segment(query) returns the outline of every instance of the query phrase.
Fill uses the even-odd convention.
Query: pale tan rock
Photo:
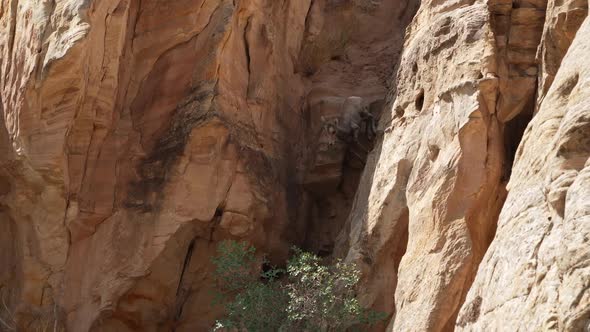
[[[488,7],[483,3],[459,6],[437,7],[430,3],[424,3],[408,30],[397,82],[397,90],[389,121],[382,119],[385,132],[382,143],[373,152],[362,180],[349,221],[350,233],[340,238],[348,242],[347,259],[360,263],[365,273],[362,287],[361,300],[387,312],[395,312],[388,330],[402,331],[443,330],[451,329],[474,270],[493,234],[495,217],[503,194],[500,182],[503,158],[502,152],[501,125],[495,114],[495,100],[498,90],[495,41],[488,17]]]
[[[538,50],[537,56],[541,72],[539,83],[537,102],[541,102],[550,87],[559,68],[562,60],[573,40],[579,27],[587,15],[588,11],[588,0],[559,1],[549,0],[547,3],[547,18],[544,26],[543,35]]]
[[[589,69],[586,56],[590,50],[590,20],[586,19],[577,33],[552,81],[544,77],[550,85],[539,106],[539,110],[529,125],[518,151],[513,173],[508,187],[509,193],[498,222],[498,231],[479,269],[473,286],[468,295],[458,320],[458,330],[538,330],[583,331],[590,327],[590,267],[587,262],[590,252],[590,209],[588,191],[590,187],[590,124],[589,120],[590,92]],[[577,8],[572,15],[577,15]]]
[[[387,330],[402,331],[453,331],[460,307],[477,308],[487,301],[485,291],[463,303],[474,277],[487,273],[477,269],[495,233],[496,223],[506,195],[505,185],[511,174],[511,164],[522,134],[535,109],[535,86],[538,72],[535,56],[539,44],[551,42],[542,40],[546,3],[522,1],[454,2],[424,2],[408,30],[395,92],[392,96],[391,122],[382,121],[385,131],[383,139],[369,158],[346,229],[340,236],[340,253],[361,265],[364,273],[361,298],[364,302],[394,314]],[[545,189],[553,205],[559,208],[565,204],[566,190],[575,178],[572,172],[551,175],[550,185]],[[499,317],[496,325],[481,325],[481,330],[509,328],[509,322],[502,323]],[[529,247],[524,236],[517,240]],[[580,14],[573,8],[572,20]],[[583,283],[575,286],[578,291],[583,290]]]
[[[0,0],[0,265],[0,296],[5,296],[21,330],[34,329],[41,316],[56,320],[70,331],[208,331],[221,309],[212,305],[212,257],[219,241],[230,238],[251,242],[275,264],[283,264],[293,243],[324,256],[339,257],[358,263],[363,273],[359,293],[362,303],[391,315],[376,331],[511,330],[582,330],[588,325],[588,213],[590,168],[588,160],[588,22],[578,31],[587,13],[587,0],[427,0],[173,0]],[[362,128],[358,141],[336,136],[349,96],[359,96],[360,105],[381,120],[376,140]]]

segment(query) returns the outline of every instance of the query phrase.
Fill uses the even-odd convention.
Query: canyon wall
[[[589,70],[584,55],[590,51],[590,21],[585,19],[554,77],[549,74],[540,81],[550,77],[549,86],[538,105],[538,111],[528,126],[518,151],[508,188],[509,193],[499,218],[496,236],[480,266],[461,312],[459,322],[460,330],[487,330],[506,325],[525,330],[532,328],[540,330],[585,331],[590,328],[590,241],[590,199],[588,195],[590,188],[590,83],[588,79]],[[575,27],[579,26],[581,7],[575,7],[568,15]],[[564,26],[548,27],[549,35],[553,29],[561,32],[568,30]]]
[[[212,304],[211,256],[222,239],[248,240],[278,265],[285,261],[293,244],[323,256],[355,262],[363,272],[358,294],[362,303],[390,315],[377,331],[526,330],[582,331],[590,327],[590,82],[587,78],[590,30],[587,0],[121,0],[0,0],[0,268],[1,329],[31,331],[50,319],[69,331],[207,331],[222,311]],[[362,97],[363,106],[379,123],[375,138],[363,127],[357,140],[345,139],[330,132],[331,124],[342,125],[344,99],[353,95]]]
[[[336,118],[344,98],[356,93],[370,104],[383,99],[402,45],[403,27],[410,21],[417,6],[389,1],[380,3],[342,1],[124,0],[90,1],[74,0],[2,0],[0,8],[1,127],[0,198],[2,270],[0,284],[2,299],[8,303],[1,317],[12,329],[33,330],[49,319],[73,331],[208,330],[221,309],[212,306],[211,260],[220,239],[247,239],[274,262],[283,263],[292,244],[329,252],[349,210],[367,151],[348,167],[347,143],[326,144],[321,117]]]
[[[364,273],[361,296],[364,302],[392,314],[388,330],[398,331],[499,330],[584,330],[590,322],[588,255],[590,251],[588,222],[590,218],[584,173],[588,158],[588,112],[584,79],[588,33],[581,25],[587,14],[587,1],[525,1],[424,1],[407,31],[397,82],[381,123],[384,135],[370,156],[345,230],[341,235],[339,253],[360,265]]]

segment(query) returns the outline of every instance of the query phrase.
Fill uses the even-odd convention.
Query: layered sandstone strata
[[[358,263],[364,275],[358,292],[363,303],[391,315],[377,330],[410,331],[489,330],[584,330],[590,321],[589,220],[590,94],[587,65],[590,31],[587,0],[454,0],[450,1],[338,0],[4,0],[0,2],[0,211],[0,292],[3,302],[0,316],[11,328],[34,329],[45,322],[57,322],[72,331],[207,331],[220,312],[212,304],[211,259],[218,241],[229,238],[250,241],[277,263],[284,262],[292,243],[328,257],[340,257]],[[357,141],[331,135],[329,123],[342,118],[342,101],[353,95],[362,97],[363,105],[380,123],[376,140],[363,133]]]
[[[403,26],[412,16],[414,7],[404,3],[355,1],[112,0],[102,1],[62,0],[2,0],[0,7],[0,83],[1,89],[0,174],[1,260],[0,287],[10,309],[2,317],[26,330],[48,319],[75,331],[100,330],[207,330],[220,309],[211,307],[211,259],[220,238],[247,239],[277,262],[283,261],[291,244],[330,248],[350,206],[363,161],[347,176],[346,148],[327,152],[341,155],[329,167],[346,170],[332,181],[349,183],[344,190],[337,185],[324,197],[306,190],[306,181],[322,154],[318,148],[321,132],[317,102],[359,95],[370,103],[383,98],[401,45]],[[322,212],[327,200],[340,212],[336,216]],[[326,220],[323,226],[308,220]],[[354,30],[345,27],[354,21]],[[319,228],[323,236],[312,234]]]

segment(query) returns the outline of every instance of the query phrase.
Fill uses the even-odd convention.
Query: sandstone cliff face
[[[578,29],[587,14],[587,2],[502,1],[448,2],[425,1],[407,31],[396,88],[381,123],[386,133],[369,158],[348,222],[348,229],[342,232],[340,253],[363,267],[364,277],[361,296],[365,302],[393,314],[387,330],[399,331],[494,330],[582,330],[589,325],[588,282],[588,215],[583,170],[588,157],[588,108],[584,109],[583,75],[586,32]]]
[[[525,329],[581,331],[590,328],[590,268],[588,264],[590,224],[590,200],[588,196],[590,185],[590,125],[588,97],[588,68],[583,55],[589,52],[590,21],[586,20],[578,32],[551,85],[539,106],[539,110],[529,125],[518,151],[512,177],[508,187],[509,194],[499,219],[497,234],[478,271],[476,278],[461,312],[460,327],[467,330],[478,329],[486,330],[503,324]]]
[[[218,312],[211,305],[210,261],[218,240],[230,237],[248,240],[277,261],[283,261],[291,244],[330,249],[349,208],[364,160],[355,168],[345,167],[346,146],[315,148],[323,133],[320,118],[331,103],[335,111],[344,98],[355,93],[370,103],[383,98],[401,45],[404,24],[412,18],[414,7],[408,4],[340,1],[241,1],[219,0],[175,1],[29,1],[5,0],[0,7],[1,98],[2,114],[0,185],[2,228],[2,294],[21,329],[35,328],[40,316],[63,317],[60,321],[71,331],[104,330],[208,330]],[[328,160],[326,167],[336,172],[336,177],[318,179],[321,186],[332,180],[336,184],[323,196],[307,188],[326,154],[334,154],[336,162]],[[332,204],[336,215],[315,212],[321,205]],[[338,186],[346,172],[349,185],[342,189]],[[309,224],[309,220],[325,220],[331,225]],[[309,229],[326,235],[307,236]],[[346,28],[354,19],[354,29]]]
[[[2,0],[0,7],[0,285],[0,293],[20,330],[32,329],[47,315],[72,331],[207,331],[220,310],[211,306],[211,259],[218,241],[228,238],[248,240],[277,263],[284,261],[292,243],[329,257],[342,257],[359,264],[364,276],[358,294],[364,303],[392,315],[379,330],[410,331],[491,330],[582,330],[590,325],[590,205],[590,111],[587,61],[590,33],[587,0],[478,0],[474,1],[252,0]],[[329,123],[341,119],[343,99],[352,95],[363,97],[363,104],[380,122],[376,140],[363,131],[359,142],[348,142],[329,133]]]

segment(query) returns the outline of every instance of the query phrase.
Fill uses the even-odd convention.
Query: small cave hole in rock
[[[422,111],[424,104],[424,91],[425,90],[421,89],[415,99],[415,106],[417,111]]]
[[[463,327],[471,323],[475,322],[479,318],[481,311],[482,300],[481,296],[478,296],[472,300],[465,308],[465,313],[457,323],[457,325]]]
[[[218,207],[215,211],[214,216],[214,218],[219,218],[221,217],[223,213],[223,209]]]
[[[397,106],[394,112],[396,118],[400,118],[404,116],[405,112],[405,110],[401,107]]]
[[[429,144],[428,147],[429,151],[428,156],[431,161],[432,161],[436,160],[439,154],[440,150],[440,149],[437,145]]]
[[[373,261],[370,256],[365,255],[364,257],[363,255],[362,261],[366,264],[370,266],[373,265]]]
[[[412,69],[412,71],[414,74],[418,72],[418,67],[417,63],[414,63]]]
[[[559,93],[563,96],[567,96],[571,93],[578,83],[579,79],[579,74],[576,73],[576,74],[566,79],[564,83],[558,88]]]
[[[517,150],[523,137],[525,131],[528,124],[531,120],[533,116],[535,99],[531,98],[527,104],[519,114],[505,124],[503,136],[504,142],[504,152],[505,154],[503,170],[502,181],[507,183],[510,178]]]

